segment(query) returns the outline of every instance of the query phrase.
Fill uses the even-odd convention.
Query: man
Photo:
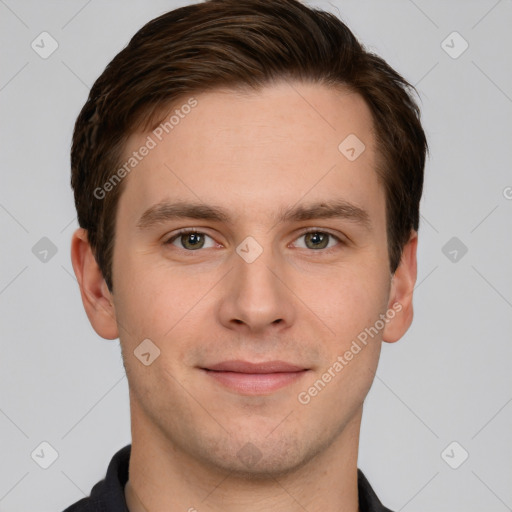
[[[132,443],[114,455],[105,479],[67,511],[325,511],[387,511],[356,464],[363,404],[377,369],[382,341],[395,342],[408,330],[413,316],[412,297],[416,276],[417,236],[427,142],[408,83],[381,59],[365,50],[339,18],[292,0],[212,0],[171,11],[148,23],[112,61],[94,85],[76,123],[72,151],[72,181],[80,226],[72,239],[72,259],[86,313],[95,331],[106,340],[119,337],[129,385]]]

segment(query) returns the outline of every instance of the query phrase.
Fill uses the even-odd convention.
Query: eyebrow
[[[371,232],[371,222],[369,213],[363,208],[344,200],[339,199],[303,205],[294,206],[282,209],[273,218],[276,223],[336,218],[350,221],[360,225],[367,230]],[[201,203],[194,203],[179,201],[175,202],[163,201],[152,206],[144,212],[137,222],[137,228],[146,229],[167,221],[179,219],[193,219],[220,222],[228,224],[233,224],[230,215],[223,207]]]

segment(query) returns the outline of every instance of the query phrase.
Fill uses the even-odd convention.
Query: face
[[[370,111],[360,96],[316,84],[282,83],[253,92],[216,91],[194,95],[197,104],[167,133],[138,133],[131,137],[126,148],[126,160],[151,138],[156,143],[127,176],[118,206],[113,263],[113,305],[129,382],[133,421],[144,425],[182,453],[212,467],[241,472],[282,474],[297,468],[333,444],[350,424],[358,420],[377,366],[383,335],[400,314],[392,306],[395,296],[388,258],[384,191],[377,178],[375,141]],[[362,154],[352,138],[340,151],[339,144],[352,133],[366,146]],[[134,353],[144,352],[145,365]]]

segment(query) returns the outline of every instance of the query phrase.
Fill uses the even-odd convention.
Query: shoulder
[[[358,467],[358,486],[359,504],[360,512],[393,512],[382,504],[363,472]]]
[[[112,458],[107,469],[105,478],[95,484],[91,491],[90,496],[81,499],[64,510],[63,512],[128,512],[124,495],[124,487],[128,478],[129,461],[131,449],[131,445],[126,445],[116,453]]]

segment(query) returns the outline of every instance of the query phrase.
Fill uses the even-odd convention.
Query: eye
[[[195,251],[200,249],[216,247],[216,242],[208,235],[192,228],[180,230],[166,241],[164,245],[173,245],[188,251]],[[317,230],[310,230],[301,234],[297,240],[304,238],[304,244],[297,246],[301,248],[316,250],[332,249],[337,245],[345,243],[340,238],[328,232]],[[208,246],[206,239],[211,241]]]
[[[215,243],[212,238],[204,233],[197,231],[193,229],[183,229],[178,232],[165,242],[166,245],[175,245],[182,249],[192,251],[205,248],[210,248],[215,246]],[[209,246],[205,246],[205,239],[207,238],[213,241]]]
[[[336,243],[329,245],[330,242],[338,242],[339,244],[343,244],[342,240],[330,233],[318,230],[311,230],[306,232],[299,236],[298,240],[304,237],[304,246],[299,248],[303,248],[315,250],[326,249],[330,249],[336,246]]]

